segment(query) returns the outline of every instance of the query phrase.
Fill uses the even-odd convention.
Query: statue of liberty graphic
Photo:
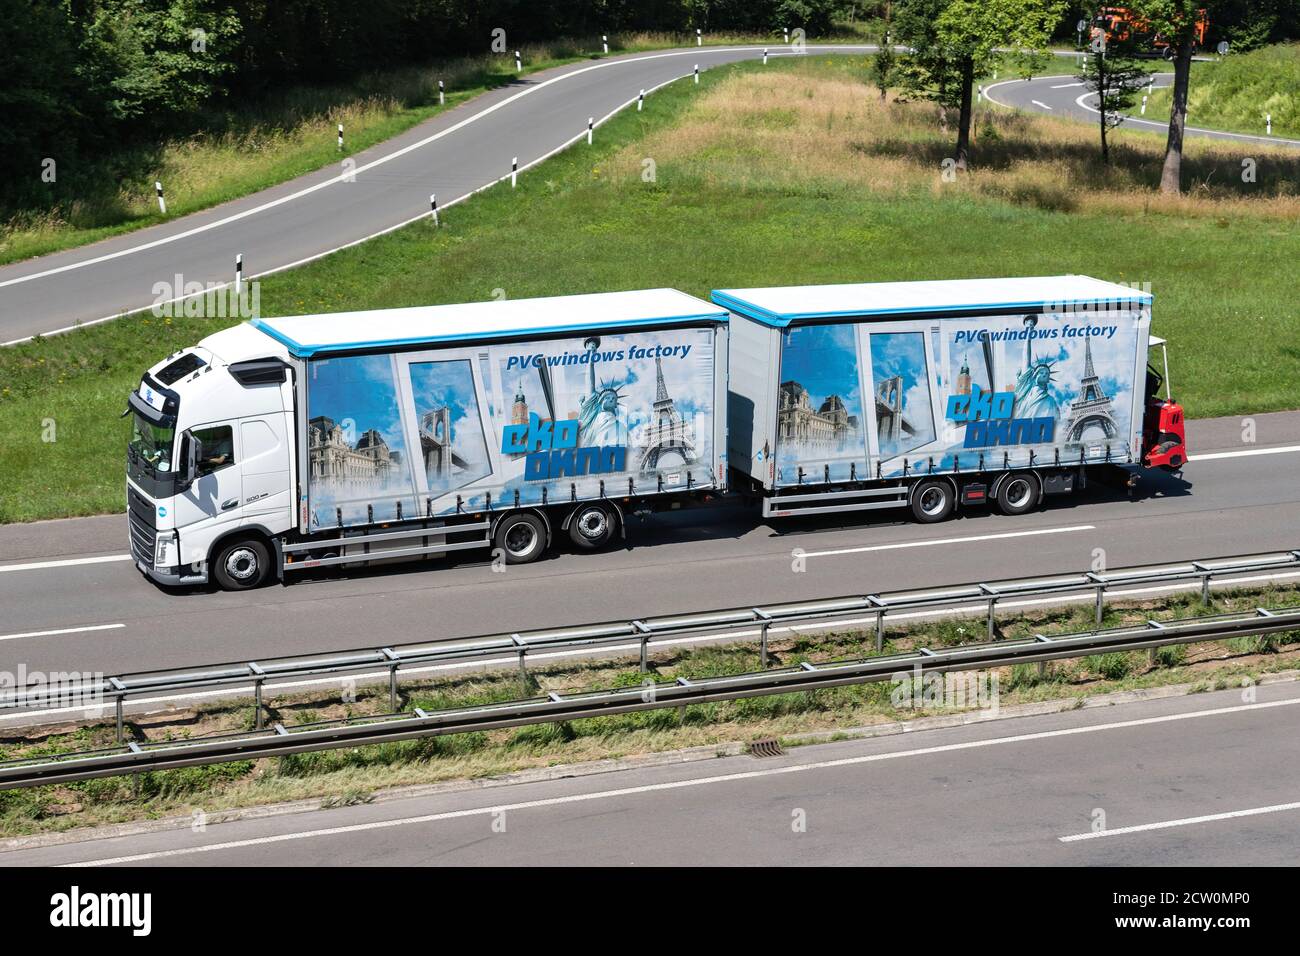
[[[585,447],[624,446],[628,444],[629,431],[627,411],[622,404],[622,390],[627,386],[610,381],[603,381],[597,386],[594,360],[589,363],[589,394],[582,398],[579,413],[579,444]],[[593,354],[599,346],[599,338],[590,337],[583,343],[589,354]]]
[[[1059,404],[1051,394],[1051,385],[1054,380],[1056,360],[1035,356],[1033,350],[1033,338],[1032,333],[1026,344],[1026,366],[1018,377],[1015,388],[1014,414],[1016,418],[1035,418],[1046,417],[1057,418],[1059,414]],[[1031,333],[1039,320],[1034,316],[1025,316],[1024,323]]]

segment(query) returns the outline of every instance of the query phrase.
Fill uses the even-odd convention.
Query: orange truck
[[[1100,8],[1091,21],[1090,38],[1094,43],[1103,37],[1107,44],[1135,40],[1149,45],[1150,52],[1171,60],[1176,52],[1168,40],[1152,29],[1149,22],[1123,6],[1105,6]],[[1194,45],[1198,49],[1204,45],[1208,26],[1207,11],[1203,8],[1198,10],[1194,31]]]

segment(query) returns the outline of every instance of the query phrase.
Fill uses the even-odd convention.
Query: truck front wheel
[[[543,554],[546,544],[546,527],[542,520],[535,515],[525,512],[516,512],[508,515],[499,522],[493,537],[494,552],[503,553],[507,564],[523,564],[535,560]]]
[[[613,517],[608,509],[598,504],[587,504],[576,509],[569,520],[569,530],[571,539],[578,548],[585,550],[596,550],[606,545],[612,539],[615,528]]]
[[[264,583],[270,571],[269,551],[264,543],[256,538],[231,540],[220,548],[213,563],[213,575],[220,588],[232,591],[253,589]]]

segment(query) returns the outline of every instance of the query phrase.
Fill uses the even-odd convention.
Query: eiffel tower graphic
[[[1114,418],[1112,400],[1101,387],[1099,378],[1095,373],[1090,336],[1085,336],[1085,368],[1077,396],[1070,406],[1070,416],[1065,427],[1065,442],[1082,443],[1084,432],[1091,428],[1100,428],[1108,440],[1118,438],[1120,430]]]
[[[639,463],[640,470],[648,471],[692,463],[697,457],[690,428],[677,410],[667,390],[663,375],[662,360],[656,356],[656,396],[652,409],[652,420],[643,426]]]

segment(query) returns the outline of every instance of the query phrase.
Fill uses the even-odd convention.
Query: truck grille
[[[153,506],[128,485],[128,518],[131,552],[135,559],[151,566],[154,560],[156,537]]]

